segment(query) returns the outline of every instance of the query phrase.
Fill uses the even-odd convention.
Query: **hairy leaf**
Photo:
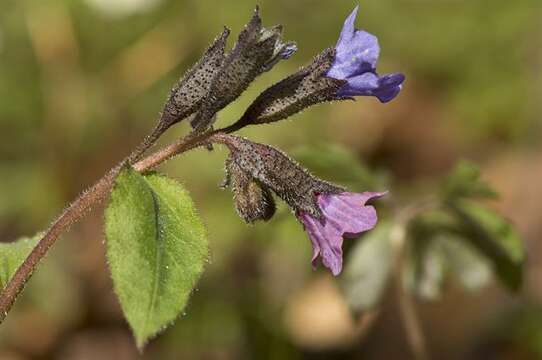
[[[208,253],[205,227],[197,214],[188,192],[177,182],[156,174],[142,176],[130,168],[126,168],[118,175],[105,216],[106,218],[105,228],[107,240],[107,255],[115,289],[124,313],[134,333],[138,347],[142,348],[149,338],[155,335],[174,320],[187,304],[188,298],[203,270]]]
[[[10,243],[0,243],[0,288],[4,288],[28,255],[32,250],[39,240],[41,236],[39,234],[31,238],[26,237]]]

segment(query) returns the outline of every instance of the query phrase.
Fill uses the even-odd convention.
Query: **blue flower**
[[[377,37],[362,30],[357,30],[354,26],[358,10],[357,6],[346,20],[335,48],[336,52],[334,63],[328,71],[326,76],[347,81],[347,83],[340,88],[337,94],[340,97],[365,96],[374,96],[384,103],[390,101],[397,96],[401,89],[401,84],[405,81],[405,76],[400,73],[387,74],[383,76],[379,76],[376,72],[376,65],[379,55],[380,49]]]

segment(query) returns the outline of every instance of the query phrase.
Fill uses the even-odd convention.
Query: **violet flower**
[[[357,30],[354,26],[358,10],[357,6],[346,20],[335,48],[336,52],[334,63],[327,73],[328,77],[343,80],[347,80],[347,83],[340,88],[337,95],[341,97],[364,96],[374,96],[384,103],[390,101],[397,96],[401,89],[401,84],[405,81],[405,76],[400,73],[387,74],[383,76],[379,76],[376,72],[376,65],[380,51],[378,40],[375,36],[362,30]]]
[[[343,238],[353,238],[358,236],[363,232],[370,230],[375,227],[377,220],[375,207],[365,204],[372,199],[382,197],[386,192],[366,192],[360,193],[345,192],[336,194],[320,194],[316,195],[318,205],[323,216],[321,221],[306,213],[298,213],[297,217],[303,224],[313,245],[313,252],[312,263],[315,268],[319,255],[323,264],[336,276],[341,273],[343,260],[342,251]]]

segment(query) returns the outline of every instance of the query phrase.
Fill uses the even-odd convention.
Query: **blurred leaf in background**
[[[370,232],[356,242],[348,256],[345,272],[340,281],[340,283],[350,307],[356,312],[361,312],[373,308],[380,302],[388,284],[388,281],[395,266],[396,255],[394,251],[390,236],[392,224],[381,221],[376,229]]]
[[[487,208],[471,202],[464,201],[454,207],[454,211],[462,223],[462,233],[477,249],[491,260],[494,268],[499,279],[505,286],[512,290],[520,290],[522,283],[525,255],[523,242],[520,236],[512,225],[498,213]]]
[[[0,288],[4,288],[8,283],[15,273],[20,265],[21,265],[40,239],[40,234],[38,234],[31,238],[22,238],[10,243],[0,243]]]
[[[344,147],[338,144],[326,143],[322,143],[314,146],[306,146],[295,149],[292,153],[293,157],[309,169],[314,172],[315,175],[342,185],[352,191],[365,191],[369,189],[373,191],[387,188],[388,180],[384,174],[380,173],[375,173],[370,170],[361,163],[360,159],[357,159],[353,153]]]

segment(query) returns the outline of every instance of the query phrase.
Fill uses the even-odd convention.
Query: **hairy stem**
[[[132,164],[140,159],[146,151],[152,147],[166,130],[170,127],[166,126],[159,122],[158,124],[149,135],[146,136],[143,140],[135,149],[124,161],[126,163]]]
[[[133,167],[137,172],[142,172],[153,168],[167,160],[172,158],[177,155],[192,149],[198,147],[211,140],[212,137],[223,130],[216,130],[194,135],[192,134],[173,143],[159,150],[134,164]]]
[[[72,225],[84,217],[91,207],[103,201],[108,195],[119,172],[125,164],[132,164],[137,171],[141,172],[151,169],[174,156],[204,144],[214,134],[218,133],[218,131],[204,133],[196,135],[190,135],[152,154],[143,160],[139,160],[144,153],[152,146],[166,129],[158,126],[126,159],[110,170],[92,186],[83,192],[75,201],[71,203],[51,225],[40,240],[21,265],[0,294],[0,324],[4,321],[15,300],[22,290],[41,260],[63,232],[68,230]]]

